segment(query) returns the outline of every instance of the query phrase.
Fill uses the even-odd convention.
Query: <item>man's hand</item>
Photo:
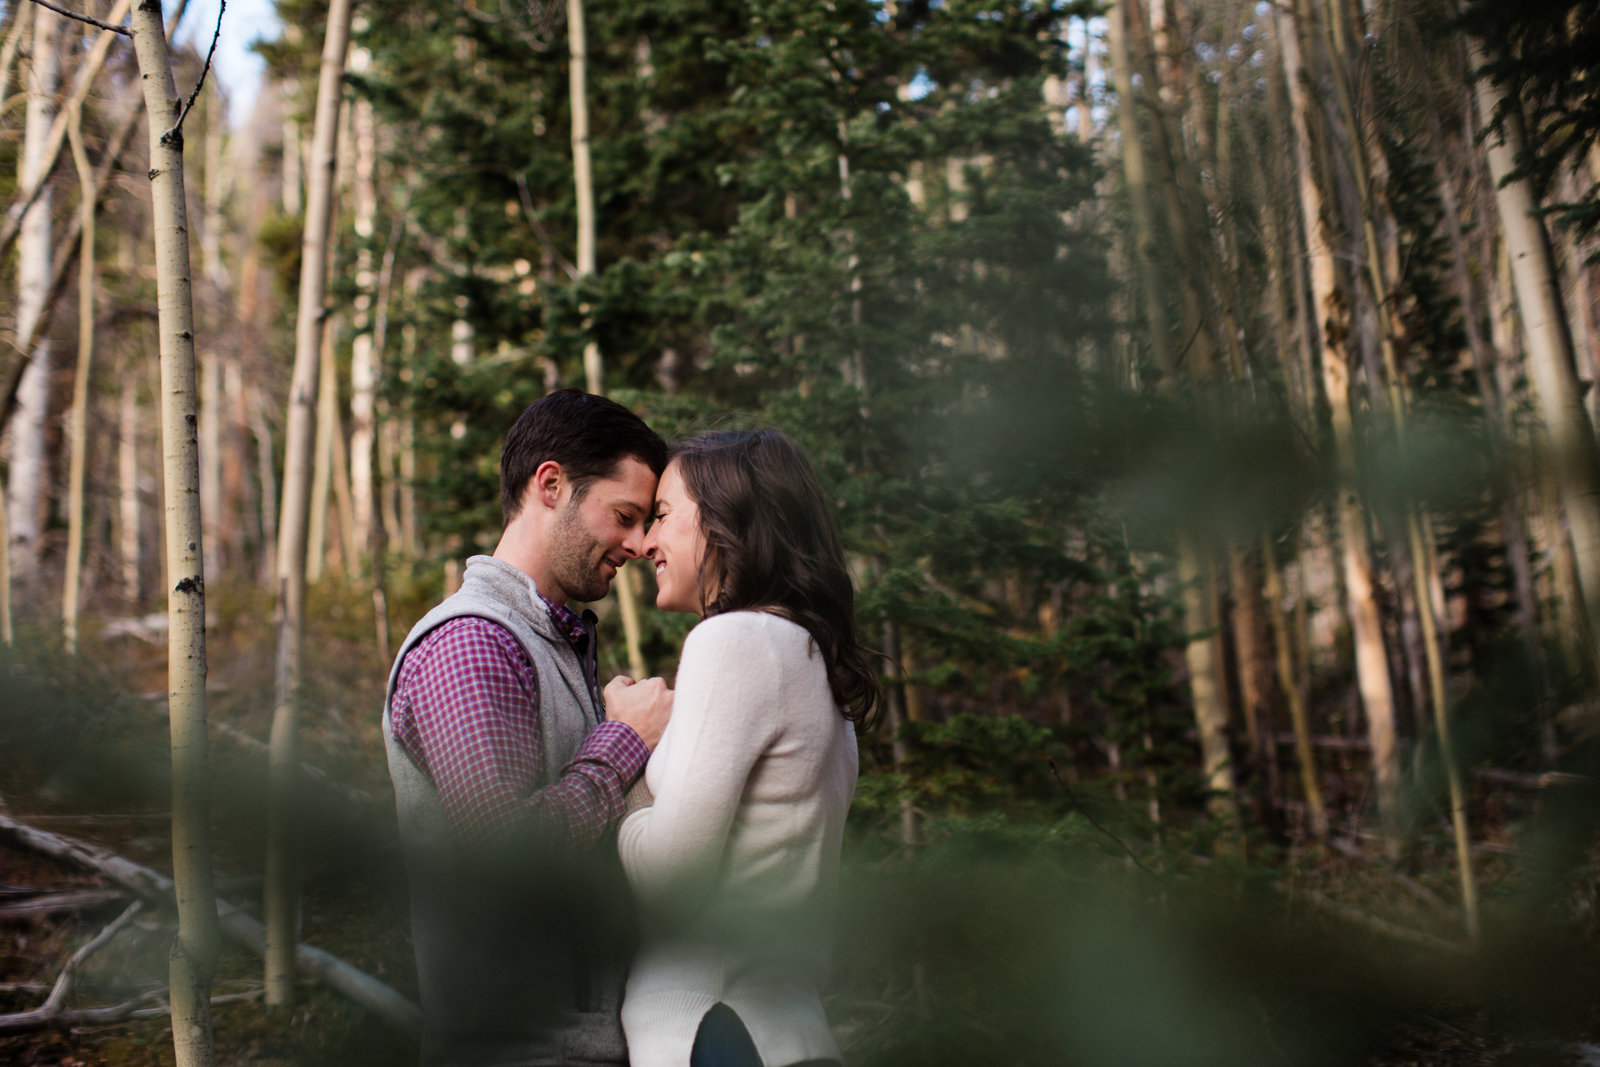
[[[650,750],[654,750],[670,718],[674,695],[662,678],[656,677],[637,682],[625,675],[619,675],[607,684],[603,693],[608,720],[622,722],[635,730]]]

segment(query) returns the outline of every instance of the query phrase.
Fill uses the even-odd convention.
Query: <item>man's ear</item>
[[[533,501],[545,507],[553,509],[558,506],[563,488],[568,484],[564,471],[559,462],[548,460],[538,466],[529,481],[527,491],[533,495]]]

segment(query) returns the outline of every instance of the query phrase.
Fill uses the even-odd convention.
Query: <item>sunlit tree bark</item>
[[[1474,81],[1479,121],[1486,125],[1495,115],[1501,118],[1500,130],[1485,132],[1484,142],[1496,188],[1495,200],[1510,261],[1516,299],[1527,348],[1527,365],[1543,427],[1550,437],[1550,461],[1566,515],[1572,549],[1591,635],[1599,634],[1600,610],[1600,451],[1582,399],[1583,391],[1577,377],[1573,348],[1549,240],[1532,183],[1526,175],[1514,176],[1525,137],[1518,107],[1491,78],[1479,75]],[[1487,57],[1482,43],[1466,37],[1469,59],[1475,71],[1484,66]]]
[[[1382,622],[1373,581],[1373,563],[1365,514],[1356,491],[1356,453],[1351,412],[1350,309],[1337,275],[1329,205],[1313,170],[1319,157],[1311,136],[1317,119],[1294,17],[1281,9],[1276,12],[1277,35],[1288,88],[1304,237],[1315,313],[1319,316],[1323,386],[1330,408],[1338,474],[1337,510],[1347,605],[1354,641],[1358,683],[1366,722],[1380,815],[1389,852],[1398,852],[1401,769],[1397,741],[1394,701]],[[1303,0],[1296,5],[1296,13],[1304,12]]]

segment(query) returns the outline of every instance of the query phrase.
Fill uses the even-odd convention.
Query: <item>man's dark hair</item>
[[[501,500],[504,524],[508,524],[520,513],[525,487],[540,465],[550,460],[559,463],[574,488],[573,501],[581,500],[594,480],[613,476],[622,460],[630,456],[642,461],[659,477],[666,464],[667,448],[663,440],[636,415],[611,399],[574,389],[564,389],[549,394],[529,406],[516,421],[505,439],[500,464]]]

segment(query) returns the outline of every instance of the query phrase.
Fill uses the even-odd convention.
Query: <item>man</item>
[[[672,694],[661,680],[616,679],[601,692],[597,677],[594,614],[573,612],[566,602],[599,600],[624,562],[639,555],[667,448],[635,414],[604,398],[566,389],[531,404],[508,433],[501,459],[502,536],[493,555],[469,558],[460,589],[417,623],[399,652],[385,699],[384,732],[410,886],[413,935],[424,1020],[423,1065],[626,1064],[618,1017],[631,915],[610,838],[633,786],[670,715]]]

